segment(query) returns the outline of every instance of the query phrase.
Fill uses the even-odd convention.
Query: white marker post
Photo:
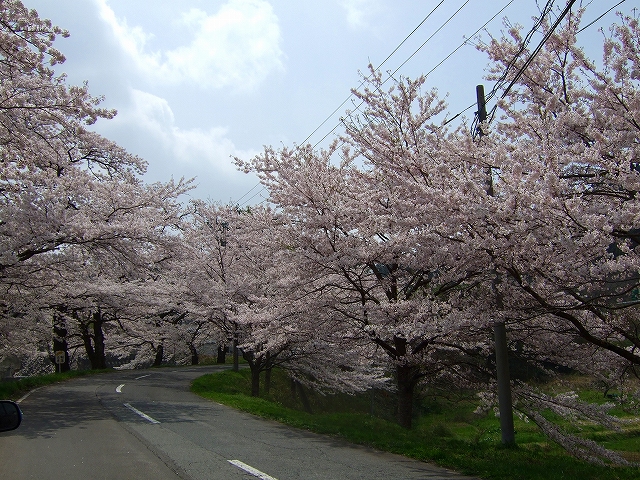
[[[66,359],[66,352],[64,351],[55,351],[55,358],[56,368],[58,372],[56,373],[61,373],[61,366],[65,363]]]

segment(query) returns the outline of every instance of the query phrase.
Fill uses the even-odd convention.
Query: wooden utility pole
[[[510,379],[506,333],[505,323],[501,322],[495,322],[494,327],[495,345],[499,408],[500,416],[501,436],[503,444],[515,444],[515,435],[513,417],[512,395],[510,385]]]
[[[496,377],[498,389],[498,397],[500,417],[501,435],[503,444],[515,444],[515,435],[513,419],[513,409],[510,378],[506,329],[504,322],[496,322],[494,325],[494,336],[496,359]],[[485,121],[487,117],[484,89],[483,85],[476,86],[477,105],[478,109],[477,114],[478,125],[479,124]],[[493,179],[493,171],[492,167],[488,167],[488,182],[487,195],[494,196]],[[500,295],[494,283],[494,292],[496,296],[496,306],[499,310],[502,306]],[[475,133],[480,136],[484,135],[480,124]]]
[[[487,117],[486,104],[485,100],[484,87],[483,85],[477,85],[476,88],[477,103],[478,109],[477,114],[478,118],[478,122],[480,123],[485,121]]]

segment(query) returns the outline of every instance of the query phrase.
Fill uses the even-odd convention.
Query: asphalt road
[[[0,434],[0,478],[10,480],[29,479],[112,479],[159,480],[172,479],[197,480],[204,479],[287,480],[291,479],[384,480],[443,479],[454,480],[468,478],[425,463],[352,445],[337,439],[290,428],[246,414],[201,398],[189,392],[189,384],[192,379],[220,368],[215,366],[116,372],[81,378],[35,390],[20,402],[24,417],[20,429]]]

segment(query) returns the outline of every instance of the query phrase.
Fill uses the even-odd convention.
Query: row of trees
[[[398,423],[410,429],[414,393],[419,385],[446,385],[492,392],[495,364],[492,328],[498,322],[508,327],[510,354],[522,364],[548,371],[560,365],[617,385],[638,374],[640,343],[638,312],[640,210],[637,195],[640,185],[640,29],[636,18],[622,17],[603,40],[604,58],[598,63],[587,59],[577,42],[581,12],[570,14],[559,29],[540,21],[550,38],[536,55],[528,51],[520,28],[509,28],[506,36],[479,43],[490,60],[488,79],[506,86],[493,114],[472,129],[447,122],[447,107],[435,91],[425,91],[426,78],[389,80],[372,68],[362,90],[352,92],[359,106],[343,118],[344,133],[325,150],[304,146],[266,150],[251,160],[235,159],[239,168],[257,173],[269,195],[269,205],[242,209],[198,201],[180,203],[180,196],[191,188],[188,180],[147,185],[141,179],[146,163],[86,128],[97,119],[113,117],[84,87],[70,87],[52,68],[65,59],[52,45],[56,35],[67,35],[14,0],[0,0],[0,175],[0,352],[27,359],[50,358],[53,351],[81,349],[93,368],[105,368],[107,354],[126,358],[130,365],[163,361],[169,348],[196,362],[201,344],[238,345],[252,372],[252,392],[259,394],[261,373],[281,365],[297,380],[321,389],[355,391],[378,387],[396,389]],[[595,450],[561,434],[538,413],[543,408],[606,418],[567,396],[550,398],[517,381],[514,392],[517,407],[576,453]]]
[[[278,149],[268,148],[253,160],[236,159],[238,166],[258,174],[285,225],[281,243],[294,252],[295,271],[301,272],[296,287],[300,300],[317,306],[306,321],[340,331],[341,345],[359,357],[383,362],[386,375],[391,371],[398,394],[398,422],[410,428],[412,395],[417,384],[426,382],[477,388],[494,377],[492,328],[497,322],[507,325],[511,355],[545,370],[560,366],[594,376],[610,385],[638,375],[640,362],[639,283],[639,235],[640,31],[637,18],[623,17],[603,39],[603,57],[600,63],[587,58],[577,42],[582,12],[571,13],[560,28],[541,22],[548,40],[537,54],[527,51],[523,31],[511,26],[506,35],[478,45],[490,58],[488,79],[504,86],[495,111],[477,126],[450,127],[446,119],[446,106],[435,91],[423,91],[426,78],[396,80],[390,88],[382,73],[371,69],[363,90],[353,92],[358,107],[343,118],[344,134],[324,151],[305,146]],[[583,408],[566,396],[551,399],[518,382],[515,394],[518,407],[558,439],[557,430],[537,413],[548,406],[563,414]],[[573,439],[564,443],[575,451],[591,448]]]
[[[171,257],[178,238],[175,234],[183,209],[177,198],[189,189],[189,181],[146,184],[141,179],[147,164],[110,141],[87,129],[95,120],[112,118],[116,112],[100,108],[101,98],[91,97],[86,86],[67,86],[65,75],[55,75],[54,67],[66,59],[53,45],[56,36],[68,34],[27,9],[18,1],[1,1],[0,8],[0,281],[2,287],[0,336],[3,352],[20,356],[51,344],[51,334],[55,333],[56,349],[62,349],[71,334],[86,347],[86,352],[94,368],[104,367],[105,328],[127,319],[149,317],[130,294],[133,285],[146,284],[152,266],[161,264]],[[145,298],[152,312],[162,312],[150,290]]]

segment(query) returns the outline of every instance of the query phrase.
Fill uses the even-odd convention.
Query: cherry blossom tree
[[[318,295],[323,316],[330,319],[342,338],[342,347],[370,360],[381,353],[388,358],[398,389],[398,422],[405,427],[411,426],[414,389],[419,381],[456,377],[464,368],[465,361],[453,362],[451,357],[468,355],[455,336],[465,327],[472,329],[474,324],[461,316],[444,300],[461,294],[479,272],[459,248],[465,244],[454,239],[461,226],[456,221],[455,204],[448,203],[458,184],[450,178],[444,155],[449,140],[445,128],[434,119],[445,109],[433,91],[422,95],[420,89],[425,79],[397,82],[388,90],[382,90],[382,76],[372,71],[370,86],[362,94],[355,92],[364,105],[361,118],[354,114],[347,121],[346,146],[332,145],[328,150],[314,151],[308,146],[276,151],[270,148],[250,162],[236,161],[240,166],[257,172],[270,193],[270,200],[280,208],[289,223],[287,242],[297,254],[301,272],[307,277],[301,286],[308,299]],[[406,182],[407,169],[414,183]]]
[[[78,284],[83,269],[99,273],[96,278],[85,277],[85,281],[112,279],[108,267],[119,273],[150,268],[169,257],[181,213],[178,197],[190,188],[189,182],[182,180],[146,185],[140,180],[147,164],[114,143],[88,130],[87,126],[99,119],[111,119],[116,112],[99,108],[101,98],[90,95],[86,84],[80,87],[68,86],[64,75],[56,76],[53,67],[64,62],[64,56],[52,46],[56,36],[68,34],[23,6],[20,1],[1,1],[0,16],[0,193],[0,287],[3,291],[1,306],[2,316],[13,321],[30,319],[23,313],[63,303],[54,299],[73,284]],[[26,310],[24,298],[29,298],[32,304]],[[93,332],[94,340],[100,339],[99,332]],[[95,328],[100,322],[86,322]],[[76,312],[80,305],[72,305]]]
[[[305,269],[309,266],[292,243],[294,233],[287,218],[268,209],[251,209],[250,222],[245,229],[242,237],[244,268],[253,279],[247,301],[237,309],[235,317],[245,333],[242,343],[243,355],[252,369],[253,391],[257,396],[259,389],[259,374],[262,369],[267,373],[266,389],[268,385],[269,372],[275,366],[287,370],[295,382],[321,389],[360,391],[380,381],[381,371],[370,362],[353,353],[353,344],[342,336],[343,331],[326,308],[326,298],[310,288],[310,275]]]
[[[540,22],[548,39],[537,54],[522,48],[526,41],[521,28],[507,24],[507,35],[479,44],[491,59],[488,79],[499,82],[497,109],[479,129],[484,134],[468,142],[468,157],[486,168],[491,195],[479,196],[477,205],[468,204],[468,219],[483,219],[468,226],[481,241],[473,247],[491,258],[494,279],[485,287],[500,303],[493,316],[507,323],[512,347],[525,352],[530,359],[549,364],[563,365],[609,382],[615,377],[622,386],[627,375],[638,375],[639,350],[638,309],[638,175],[638,73],[640,36],[637,18],[622,16],[604,37],[602,62],[591,61],[579,46],[581,11],[570,13],[561,26],[554,31],[548,22]],[[520,387],[515,392],[524,411],[555,439],[577,455],[617,463],[621,460],[594,445],[574,441],[538,413],[550,399]],[[559,398],[557,411],[587,411],[578,401],[569,410],[567,398]]]
[[[240,213],[233,208],[200,201],[193,201],[190,207],[190,214],[186,219],[184,230],[182,234],[182,247],[170,273],[176,283],[176,287],[181,293],[185,307],[198,322],[203,322],[208,333],[208,338],[219,346],[219,350],[225,351],[228,346],[237,345],[238,325],[230,318],[235,305],[243,302],[246,297],[245,288],[245,277],[241,268],[237,267],[239,250],[235,241],[235,233],[242,225],[236,220]]]
[[[580,339],[590,349],[612,353],[608,357],[635,367],[640,363],[640,340],[637,320],[639,276],[637,193],[640,179],[637,166],[640,113],[637,100],[640,84],[638,75],[640,35],[637,18],[623,17],[604,40],[602,67],[587,58],[578,43],[580,13],[569,17],[561,29],[554,33],[512,87],[498,103],[498,119],[483,128],[489,132],[477,144],[473,156],[493,169],[495,195],[486,197],[479,208],[490,213],[479,227],[482,236],[492,241],[485,246],[501,278],[499,285],[509,317],[540,332]],[[522,42],[522,35],[516,27],[509,29],[509,38],[494,39],[481,46],[493,61],[489,79],[497,79]],[[578,341],[562,353],[584,355]],[[505,80],[510,81],[523,63],[519,58]],[[577,357],[570,360],[572,367],[579,368],[583,360]],[[609,361],[608,369],[619,370]]]

